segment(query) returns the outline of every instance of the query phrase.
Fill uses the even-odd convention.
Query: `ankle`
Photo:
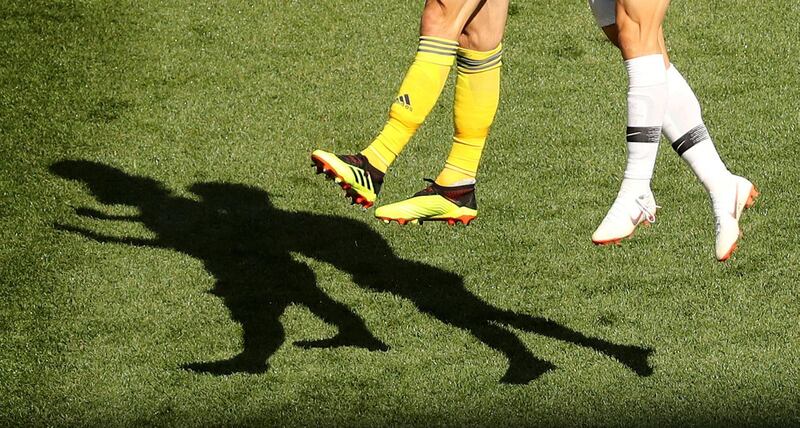
[[[356,156],[359,156],[363,166],[364,170],[368,172],[374,181],[378,182],[382,182],[384,178],[386,170],[382,170],[378,169],[375,165],[373,165],[368,156],[367,156],[362,153],[360,153]]]
[[[735,175],[727,171],[711,178],[705,177],[702,183],[709,195],[713,198],[715,194],[719,194],[723,193],[735,183]]]
[[[473,178],[465,178],[454,182],[448,181],[444,181],[438,178],[434,182],[441,187],[450,187],[473,186],[476,184],[476,180]]]
[[[651,193],[650,184],[650,179],[642,179],[624,178],[622,182],[618,196],[622,197],[623,196],[637,197],[639,195]]]

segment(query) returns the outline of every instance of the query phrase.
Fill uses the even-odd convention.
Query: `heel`
[[[760,194],[760,193],[754,184],[753,187],[748,197],[748,199],[745,205],[745,208],[750,208],[754,205],[756,200]]]

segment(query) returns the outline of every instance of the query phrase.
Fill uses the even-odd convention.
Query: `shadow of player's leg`
[[[343,304],[334,300],[318,288],[314,287],[303,294],[303,301],[299,302],[327,323],[337,327],[339,331],[336,335],[329,339],[296,341],[295,345],[306,348],[327,348],[347,346],[358,347],[373,351],[388,351],[388,346],[375,337],[368,329],[362,319],[349,308]]]
[[[496,320],[501,323],[509,325],[521,330],[537,334],[592,349],[608,356],[620,362],[640,376],[647,376],[653,373],[647,360],[652,350],[636,346],[615,344],[602,339],[587,336],[580,332],[571,329],[548,319],[508,311],[504,311]]]
[[[233,318],[242,325],[243,333],[243,349],[241,353],[229,359],[210,362],[201,362],[185,364],[182,368],[196,372],[217,375],[227,375],[235,373],[243,373],[258,374],[267,372],[269,368],[268,360],[279,348],[285,340],[285,332],[279,318],[285,307],[280,308],[257,305],[237,306],[235,311],[228,302]]]
[[[504,328],[488,323],[468,327],[469,331],[479,340],[490,347],[504,354],[508,360],[509,366],[500,382],[515,384],[523,384],[533,381],[549,371],[553,370],[557,367],[549,362],[536,357],[531,353],[514,333],[509,331]]]

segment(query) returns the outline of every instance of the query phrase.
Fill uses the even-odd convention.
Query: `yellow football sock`
[[[430,112],[439,98],[455,59],[458,43],[454,41],[435,37],[422,36],[419,40],[419,47],[414,61],[408,71],[391,108],[388,121],[380,134],[362,153],[374,167],[385,172],[411,138]]]
[[[500,82],[500,70],[502,63],[502,45],[490,51],[477,51],[459,48],[457,57],[458,69],[454,106],[454,129],[453,146],[442,171],[436,179],[437,183],[444,186],[474,182],[483,148],[499,104]]]

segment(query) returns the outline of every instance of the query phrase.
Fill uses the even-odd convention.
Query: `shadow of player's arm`
[[[119,221],[123,221],[136,222],[141,221],[141,217],[137,215],[111,215],[94,209],[88,208],[75,208],[75,213],[79,216],[98,220]]]
[[[85,228],[55,223],[54,229],[61,231],[77,234],[100,243],[111,243],[145,247],[160,248],[168,248],[158,240],[154,239],[127,237],[117,237],[100,234]]]

